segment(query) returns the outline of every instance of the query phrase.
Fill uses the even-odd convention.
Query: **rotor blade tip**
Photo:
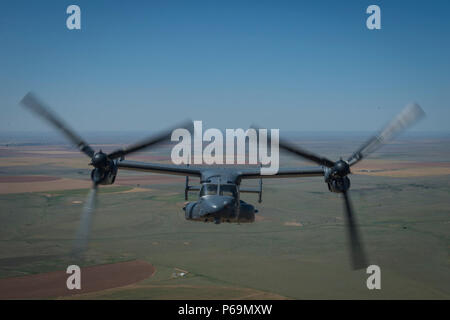
[[[417,103],[416,102],[412,102],[406,106],[406,109],[410,112],[414,114],[417,119],[423,118],[426,115],[424,111],[421,106]]]
[[[31,91],[27,93],[23,96],[23,98],[18,102],[23,105],[28,106],[29,102],[32,102],[30,101],[35,100],[35,96]]]

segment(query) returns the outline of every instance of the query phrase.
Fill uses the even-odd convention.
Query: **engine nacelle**
[[[91,171],[91,179],[94,183],[104,185],[110,185],[114,183],[117,174],[117,170],[118,170],[117,166],[111,161],[112,162],[105,167],[103,168],[96,168]]]
[[[338,193],[342,193],[346,191],[350,188],[350,180],[347,176],[350,172],[348,164],[345,161],[339,160],[334,167],[325,169],[325,182],[327,183],[329,191]]]
[[[345,177],[341,178],[333,178],[326,181],[328,186],[329,191],[338,193],[342,193],[350,188],[350,180],[348,177]]]

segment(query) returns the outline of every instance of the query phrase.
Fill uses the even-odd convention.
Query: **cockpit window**
[[[233,185],[221,185],[220,188],[220,195],[227,196],[235,197],[236,193],[236,187]]]
[[[200,192],[200,196],[211,195],[216,195],[217,193],[217,184],[205,184],[207,185],[203,185]]]

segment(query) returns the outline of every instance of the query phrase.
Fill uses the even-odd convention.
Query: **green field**
[[[351,271],[343,215],[343,204],[339,194],[330,193],[321,178],[266,180],[264,184],[263,203],[257,205],[257,196],[243,194],[243,199],[257,206],[261,218],[254,224],[208,224],[185,221],[183,210],[183,181],[160,184],[141,184],[140,188],[150,188],[147,192],[122,193],[133,187],[121,186],[102,189],[93,223],[92,237],[84,261],[75,261],[69,255],[80,214],[87,190],[73,190],[7,194],[0,195],[0,278],[66,269],[67,264],[91,265],[138,259],[152,263],[158,269],[154,276],[136,285],[89,294],[81,297],[91,299],[189,299],[268,298],[315,299],[450,299],[450,175],[421,176],[412,178],[397,178],[382,176],[352,175],[351,195],[370,263],[381,266],[382,290],[367,290],[365,270]],[[375,154],[373,158],[428,161],[420,151],[431,147],[427,142],[412,147],[401,147],[402,152],[394,156],[389,152],[393,146],[387,147],[386,153]],[[322,144],[313,144],[318,152],[332,155],[337,151]],[[449,140],[438,154],[438,161],[448,161]],[[174,277],[175,267],[188,271],[185,277]],[[28,168],[27,174],[36,174],[36,168]],[[293,159],[286,157],[285,163],[294,164]],[[3,168],[0,174],[7,175],[7,169]],[[20,174],[20,168],[16,167],[14,173]]]

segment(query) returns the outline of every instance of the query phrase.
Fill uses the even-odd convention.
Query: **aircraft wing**
[[[133,161],[124,160],[117,162],[117,167],[121,169],[139,171],[150,172],[155,173],[175,175],[201,177],[201,172],[200,167],[181,165],[162,164],[148,163]]]
[[[280,168],[276,174],[270,175],[262,175],[260,169],[261,168],[256,168],[242,169],[239,175],[242,179],[249,179],[272,178],[288,178],[303,177],[307,177],[324,176],[324,169],[321,167],[306,167],[304,168]]]

